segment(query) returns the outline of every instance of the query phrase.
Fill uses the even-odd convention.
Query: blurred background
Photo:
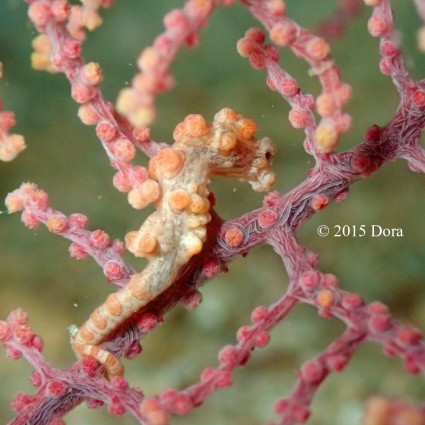
[[[31,39],[37,34],[26,17],[26,6],[22,0],[3,0],[0,9],[0,59],[4,64],[4,79],[0,81],[0,96],[7,110],[15,111],[18,123],[13,131],[25,135],[28,147],[14,162],[0,164],[0,200],[24,181],[34,182],[48,192],[52,206],[68,214],[79,211],[88,215],[91,229],[102,228],[118,239],[139,226],[150,211],[134,211],[112,185],[113,172],[91,128],[81,124],[76,116],[78,106],[70,99],[68,82],[63,77],[30,70]],[[344,289],[361,293],[368,302],[378,299],[389,305],[396,320],[425,328],[425,219],[425,176],[412,174],[403,160],[389,164],[367,180],[354,184],[345,203],[333,204],[312,218],[298,234],[301,244],[319,253],[321,270],[337,274]],[[287,121],[288,105],[266,87],[264,71],[253,71],[246,60],[237,55],[235,45],[247,29],[257,24],[240,4],[218,9],[203,32],[200,48],[183,50],[171,69],[177,80],[176,89],[158,99],[159,116],[151,131],[155,140],[170,142],[174,126],[189,113],[201,113],[210,120],[216,111],[226,106],[258,121],[259,135],[272,137],[279,150],[273,166],[278,175],[277,190],[286,192],[302,181],[313,164],[302,148],[303,132],[292,129]],[[217,353],[222,346],[234,343],[237,327],[248,323],[253,307],[270,304],[282,294],[287,284],[286,272],[270,247],[260,247],[230,266],[230,272],[215,279],[202,289],[204,301],[194,313],[179,306],[167,315],[165,323],[143,341],[144,355],[125,364],[130,384],[140,386],[148,396],[169,387],[184,388],[197,380],[203,367],[215,366]],[[90,260],[77,262],[68,256],[68,243],[42,228],[35,231],[24,228],[18,215],[1,214],[0,219],[0,318],[4,319],[12,309],[20,307],[29,313],[31,327],[45,339],[45,356],[54,367],[65,368],[74,361],[67,328],[72,324],[81,324],[113,288],[106,282],[100,269]],[[187,417],[173,419],[173,424],[242,425],[262,424],[273,419],[273,401],[289,392],[296,379],[296,371],[303,362],[322,351],[345,328],[336,320],[319,318],[314,308],[299,306],[272,334],[271,344],[264,350],[256,350],[247,366],[236,370],[233,387],[217,393]],[[392,397],[405,397],[415,402],[423,401],[425,390],[424,378],[408,376],[398,359],[384,357],[380,348],[370,344],[363,346],[343,373],[331,377],[323,384],[312,405],[313,415],[308,423],[320,425],[360,424],[365,399],[377,393]],[[132,80],[138,53],[162,31],[162,16],[172,8],[181,6],[181,0],[126,0],[103,12],[104,24],[89,36],[84,46],[85,59],[101,63],[105,77],[102,88],[106,97],[115,102],[118,91]],[[350,24],[344,37],[331,42],[333,55],[342,72],[342,80],[353,85],[353,98],[347,108],[354,118],[353,130],[344,137],[340,150],[347,149],[360,142],[367,127],[373,124],[383,125],[392,117],[399,99],[389,78],[378,73],[378,42],[367,34],[366,27],[370,9],[364,7],[358,19]],[[0,424],[14,417],[9,404],[16,391],[33,392],[28,379],[31,369],[24,360],[13,361],[0,354]],[[421,23],[410,0],[393,1],[408,70],[416,77],[424,77],[425,60],[416,50],[415,33]],[[261,205],[262,195],[253,193],[247,185],[216,179],[211,186],[217,197],[217,211],[227,220]],[[318,225],[372,225],[403,229],[404,238],[320,238],[316,232]],[[287,0],[289,15],[302,25],[313,28],[334,11],[336,1]],[[81,406],[66,417],[67,425],[116,424],[129,425],[137,422],[128,415],[120,419],[109,415],[104,408],[94,411]],[[308,76],[308,66],[283,50],[280,64],[297,78],[304,92],[317,94],[321,91],[316,79]],[[140,271],[145,263],[128,258]],[[142,154],[136,160],[147,164]]]

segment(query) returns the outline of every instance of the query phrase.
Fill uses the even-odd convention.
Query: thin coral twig
[[[390,75],[394,84],[398,91],[401,98],[404,98],[415,85],[406,68],[404,62],[401,52],[399,38],[394,27],[394,18],[390,0],[381,0],[378,2],[371,2],[373,6],[373,11],[371,16],[368,21],[368,31],[374,37],[380,38],[380,55],[381,53],[380,69],[383,74]]]
[[[272,41],[279,46],[288,46],[296,56],[305,60],[311,67],[311,75],[317,75],[323,91],[316,100],[316,108],[321,120],[315,131],[315,141],[306,140],[307,152],[331,152],[337,147],[341,135],[351,129],[351,117],[342,111],[342,106],[351,98],[351,87],[341,82],[339,70],[330,55],[330,46],[325,40],[302,27],[294,21],[286,16],[286,8],[283,2],[273,1],[244,0],[243,2],[253,15],[257,19],[266,27],[269,32]]]
[[[204,1],[188,0],[182,9],[175,9],[168,13],[164,18],[165,31],[156,37],[152,45],[145,48],[139,56],[137,62],[140,72],[132,79],[132,87],[123,89],[120,93],[117,102],[117,110],[122,113],[136,126],[148,126],[156,119],[155,101],[158,94],[163,93],[171,89],[174,84],[174,79],[169,70],[178,53],[183,46],[194,47],[198,45],[200,40],[200,31],[207,23],[210,17],[222,0],[208,0]]]
[[[22,220],[27,227],[34,229],[43,223],[49,231],[71,241],[69,250],[72,257],[80,260],[90,255],[102,269],[108,280],[119,287],[123,287],[135,273],[134,269],[123,260],[124,244],[118,239],[111,241],[109,235],[101,230],[90,231],[86,229],[89,221],[85,215],[78,213],[67,216],[50,206],[46,192],[37,188],[35,184],[25,183],[19,188],[7,195],[6,204],[10,213],[22,210]]]
[[[36,38],[33,43],[36,49],[47,52],[48,66],[63,72],[71,83],[71,96],[80,105],[79,116],[83,123],[90,125],[96,125],[96,133],[102,144],[110,160],[111,165],[119,171],[114,179],[115,186],[121,191],[127,192],[134,186],[145,180],[147,176],[146,170],[139,166],[132,166],[131,163],[136,153],[134,146],[140,149],[150,157],[159,151],[159,146],[150,137],[149,128],[135,128],[123,117],[118,114],[110,103],[105,100],[99,87],[103,77],[100,66],[94,62],[86,63],[81,54],[82,42],[71,36],[66,27],[66,22],[70,12],[68,8],[63,8],[61,13],[55,13],[55,7],[56,3],[52,0],[40,0],[31,3],[29,9],[29,16],[36,28],[42,35]]]

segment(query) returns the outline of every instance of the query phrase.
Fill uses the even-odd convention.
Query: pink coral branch
[[[278,400],[275,405],[275,411],[278,416],[278,420],[272,425],[291,425],[297,423],[303,423],[310,417],[310,405],[321,384],[331,373],[342,371],[349,361],[356,350],[364,340],[364,331],[361,329],[349,328],[328,347],[324,352],[303,364],[299,370],[298,375],[298,379],[294,387],[289,396]]]
[[[132,166],[131,163],[136,153],[134,146],[140,149],[149,156],[153,156],[160,148],[150,137],[149,129],[145,128],[136,129],[124,118],[118,114],[110,103],[105,100],[98,86],[103,78],[100,66],[94,62],[86,63],[81,55],[82,46],[80,41],[71,36],[66,27],[66,21],[69,16],[69,5],[65,1],[63,8],[56,12],[54,0],[37,0],[31,2],[28,13],[37,30],[49,38],[38,38],[35,47],[49,52],[49,62],[54,68],[63,72],[71,83],[71,96],[80,105],[79,116],[83,123],[90,125],[96,125],[96,133],[102,144],[113,166],[118,172],[114,179],[115,186],[121,191],[127,192],[134,186],[145,180],[147,176],[146,170],[139,166]]]
[[[109,235],[101,230],[90,231],[86,229],[89,221],[85,215],[78,213],[68,216],[50,207],[47,194],[30,183],[25,183],[19,188],[9,194],[6,199],[6,204],[10,212],[22,211],[22,220],[27,227],[34,229],[43,223],[50,232],[57,234],[72,242],[69,249],[71,256],[77,259],[81,259],[90,256],[99,264],[108,280],[119,287],[125,286],[131,276],[135,273],[134,269],[123,260],[124,246],[119,239],[111,241]]]
[[[380,302],[375,302],[365,305],[360,295],[340,290],[338,280],[333,274],[323,274],[315,268],[317,259],[305,256],[304,249],[298,243],[295,238],[276,229],[270,243],[281,256],[291,280],[290,294],[302,302],[313,305],[318,308],[319,315],[326,318],[334,316],[346,323],[349,339],[353,338],[357,341],[366,340],[375,342],[383,346],[386,354],[401,357],[405,362],[405,369],[411,373],[425,372],[425,345],[423,337],[419,331],[413,328],[397,324],[390,316],[388,308]],[[352,345],[346,344],[348,348]],[[341,340],[347,337],[343,336]]]
[[[240,55],[248,58],[251,64],[255,68],[265,68],[267,71],[267,83],[270,89],[278,92],[289,104],[292,108],[289,114],[289,120],[293,127],[298,128],[304,128],[306,136],[304,147],[307,153],[311,154],[318,160],[320,160],[316,149],[315,140],[316,121],[313,112],[315,102],[313,96],[303,94],[297,82],[294,78],[278,65],[279,55],[277,50],[268,45],[262,45],[265,39],[265,35],[261,30],[251,29],[245,35],[245,37],[238,41],[237,49]]]
[[[396,33],[394,26],[393,17],[390,0],[381,0],[374,5],[372,14],[368,22],[368,31],[374,37],[380,38],[380,53],[382,57],[379,65],[380,69],[383,74],[390,75],[401,97],[408,93],[414,84],[409,75],[406,69],[399,45],[399,38]]]
[[[142,423],[144,423],[144,417],[139,408],[143,395],[137,388],[130,388],[125,379],[120,378],[111,383],[100,378],[96,362],[86,359],[63,371],[52,368],[48,365],[41,354],[43,346],[41,338],[33,333],[31,328],[27,326],[27,316],[23,311],[17,310],[11,313],[7,321],[0,321],[0,345],[5,346],[7,355],[13,359],[17,359],[23,356],[35,369],[31,376],[31,382],[37,389],[36,393],[32,395],[21,392],[17,394],[12,402],[12,408],[17,412],[17,416],[8,425],[48,424],[63,424],[60,418],[69,411],[85,400],[90,408],[97,408],[107,403],[109,413],[120,416],[126,412],[130,413]]]
[[[67,29],[73,37],[83,41],[86,36],[85,31],[86,27],[90,32],[102,24],[102,19],[98,12],[100,8],[110,8],[113,4],[113,0],[84,0],[81,5],[75,5],[71,6],[70,13],[68,19]],[[65,1],[61,0],[62,8],[68,8],[65,5]],[[54,6],[57,8],[60,6]]]
[[[59,419],[66,413],[85,400],[90,408],[96,408],[106,403],[110,413],[120,417],[126,411],[130,413],[142,423],[144,423],[144,417],[139,408],[143,395],[137,388],[130,388],[125,379],[119,377],[112,382],[101,379],[96,361],[88,359],[76,363],[69,369],[62,371],[52,368],[45,360],[42,354],[43,344],[42,338],[33,333],[32,329],[28,326],[28,319],[26,313],[21,310],[16,310],[11,313],[6,321],[0,321],[0,346],[5,346],[7,356],[16,360],[23,357],[33,366],[34,370],[31,376],[31,382],[37,389],[36,393],[32,395],[21,392],[17,394],[12,402],[12,407],[17,413],[17,417],[8,424],[10,425],[47,424]]]
[[[276,251],[282,258],[290,278],[289,294],[298,300],[316,306],[322,317],[336,317],[347,324],[347,329],[343,335],[338,338],[320,355],[302,365],[299,371],[299,378],[288,399],[280,399],[276,406],[276,412],[279,416],[278,425],[288,425],[305,422],[310,414],[309,406],[322,381],[332,372],[341,371],[347,364],[358,347],[365,341],[372,341],[382,345],[387,355],[398,356],[404,360],[405,370],[413,374],[420,372],[425,373],[425,344],[419,331],[411,327],[399,325],[391,319],[388,308],[378,301],[365,306],[360,295],[340,290],[337,278],[331,274],[324,274],[316,270],[317,258],[305,255],[295,238],[283,231],[275,230],[270,242]]]
[[[21,310],[15,310],[9,314],[7,321],[0,321],[0,346],[6,346],[6,355],[14,360],[24,357],[38,372],[42,376],[46,376],[49,374],[50,366],[48,366],[41,354],[43,347],[43,342],[40,336],[36,335],[28,325],[28,318],[26,313]]]
[[[328,43],[322,38],[302,27],[285,15],[286,9],[283,2],[245,0],[244,3],[250,11],[268,30],[272,41],[277,45],[289,47],[297,57],[304,59],[311,67],[311,75],[317,75],[322,88],[322,93],[316,100],[316,108],[318,113],[322,118],[316,130],[315,146],[310,146],[309,152],[317,148],[319,152],[332,152],[338,144],[340,136],[351,128],[351,117],[342,111],[342,106],[351,98],[351,87],[341,82],[339,70],[332,60]]]
[[[156,110],[154,105],[156,97],[159,93],[163,93],[171,89],[174,84],[174,80],[169,70],[179,51],[184,45],[194,47],[199,44],[199,32],[206,24],[211,15],[222,0],[212,0],[204,1],[188,0],[183,9],[175,9],[168,13],[164,18],[165,31],[156,38],[151,46],[145,48],[141,53],[137,61],[140,72],[133,78],[132,87],[122,90],[117,101],[117,109],[126,116],[137,126],[151,125],[156,116]]]
[[[234,345],[228,345],[221,349],[218,355],[219,365],[215,368],[207,368],[203,370],[200,381],[184,390],[180,391],[167,389],[163,393],[144,402],[142,408],[146,414],[159,411],[181,415],[185,415],[191,410],[204,402],[211,394],[220,389],[230,386],[233,382],[232,373],[235,368],[246,364],[255,348],[263,348],[267,346],[270,340],[269,332],[288,315],[297,304],[297,300],[290,294],[286,292],[280,300],[268,307],[260,306],[251,313],[252,325],[239,328],[237,335],[238,344]]]
[[[425,105],[414,101],[415,97],[422,98],[423,90],[416,90],[411,94],[411,98],[401,105],[394,118],[384,127],[373,126],[369,128],[364,137],[364,142],[345,152],[329,154],[326,159],[309,171],[308,176],[305,180],[288,193],[283,195],[275,192],[266,196],[263,207],[227,222],[223,224],[215,252],[220,261],[226,264],[236,257],[247,253],[250,249],[263,243],[278,228],[294,231],[317,211],[324,208],[332,198],[337,202],[344,200],[348,193],[350,185],[362,179],[366,178],[385,164],[400,157],[413,158],[420,158],[423,149],[417,144],[417,138],[422,132],[425,126]],[[240,229],[244,236],[238,246],[232,246],[226,243],[226,233],[234,229]]]

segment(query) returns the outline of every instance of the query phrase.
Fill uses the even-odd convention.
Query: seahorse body
[[[207,125],[203,117],[199,115],[190,115],[175,128],[174,137],[176,141],[173,145],[162,150],[150,160],[149,167],[150,178],[129,194],[130,203],[142,207],[152,200],[157,209],[147,219],[138,231],[130,232],[126,237],[127,248],[136,256],[145,257],[151,260],[141,273],[134,274],[126,287],[108,297],[106,301],[92,313],[73,338],[73,348],[79,358],[84,355],[92,356],[105,367],[108,379],[123,374],[123,367],[116,357],[99,346],[117,326],[164,291],[174,282],[181,267],[189,261],[191,257],[201,251],[206,238],[206,227],[211,218],[209,212],[208,187],[210,175],[225,175],[250,182],[254,190],[266,190],[270,188],[275,178],[269,167],[274,151],[269,139],[253,140],[256,128],[255,121],[246,119],[228,108],[217,113],[212,125]]]

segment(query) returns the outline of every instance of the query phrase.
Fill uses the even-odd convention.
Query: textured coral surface
[[[120,356],[125,351],[133,360],[124,360],[125,376],[131,387],[140,387],[147,397],[140,409],[141,393],[127,388],[126,380],[107,381],[89,358],[67,370],[75,362],[67,329],[72,324],[81,325],[89,315],[115,289],[106,279],[122,287],[134,271],[142,271],[146,263],[127,254],[119,261],[122,245],[109,243],[141,225],[152,209],[133,210],[112,184],[113,172],[95,134],[101,138],[114,167],[123,170],[135,153],[122,136],[112,149],[111,127],[104,121],[94,127],[83,126],[77,117],[77,102],[84,105],[101,80],[96,66],[85,67],[70,96],[69,84],[63,76],[34,72],[29,66],[30,42],[37,34],[27,17],[28,4],[7,0],[0,11],[0,60],[3,62],[3,78],[0,83],[4,111],[14,110],[17,123],[12,133],[24,134],[27,147],[13,162],[0,164],[0,186],[2,199],[26,180],[47,191],[53,210],[46,210],[44,194],[36,195],[45,216],[36,218],[33,209],[22,217],[30,232],[20,223],[17,215],[0,216],[0,320],[20,306],[29,316],[30,328],[44,339],[43,353],[49,366],[37,354],[42,342],[24,324],[26,317],[16,312],[0,326],[0,339],[8,346],[9,357],[26,350],[38,373],[27,380],[32,371],[23,360],[0,362],[0,422],[61,424],[58,415],[89,399],[63,418],[67,424],[164,422],[171,411],[173,424],[257,424],[267,422],[290,424],[306,420],[311,409],[310,424],[424,424],[424,346],[415,330],[394,323],[424,329],[423,174],[413,174],[404,158],[390,163],[398,155],[409,159],[412,170],[424,172],[425,160],[417,144],[424,124],[424,58],[417,49],[416,31],[421,28],[423,2],[393,1],[397,32],[392,32],[388,2],[365,2],[378,7],[375,10],[358,1],[335,2],[287,1],[286,16],[298,25],[329,37],[333,63],[326,46],[308,33],[294,41],[281,21],[279,2],[262,9],[258,1],[219,6],[200,33],[200,46],[182,50],[170,68],[177,85],[166,95],[155,96],[171,88],[171,80],[162,75],[160,86],[141,111],[130,108],[129,119],[137,125],[156,117],[150,133],[159,145],[146,143],[146,133],[128,139],[146,154],[138,153],[134,162],[146,166],[162,142],[171,144],[174,127],[190,113],[200,113],[209,120],[225,105],[257,121],[258,137],[269,136],[278,150],[272,166],[278,176],[274,189],[283,195],[256,195],[246,184],[215,178],[210,188],[215,193],[215,211],[229,223],[223,225],[215,214],[209,227],[205,255],[188,266],[175,289],[117,333],[115,343],[106,347]],[[100,12],[105,22],[91,34],[83,46],[83,57],[101,64],[104,77],[100,88],[112,102],[137,72],[136,57],[163,29],[162,17],[182,2],[118,2],[109,10]],[[277,63],[277,51],[264,46],[261,32],[244,33],[252,26],[263,28],[249,10],[270,30],[265,45],[273,40],[278,46],[295,43],[295,52],[310,64],[294,57],[286,47]],[[77,262],[66,254],[69,245],[53,234],[67,234],[73,228],[71,255],[77,259],[86,255],[81,246],[89,242],[100,268],[91,260]],[[372,224],[403,230],[403,237],[371,237]],[[187,25],[178,13],[167,15],[166,26]],[[155,55],[149,52],[139,62],[146,69],[155,68]],[[203,303],[191,285],[215,277],[202,289]],[[189,412],[212,389],[234,385],[216,392],[203,405]],[[115,176],[113,183],[121,191],[129,191],[127,179]],[[185,309],[180,304],[162,318],[161,311],[183,296]],[[350,236],[335,237],[337,225],[350,225]],[[89,125],[97,121],[83,107],[78,114]],[[331,236],[321,238],[316,231],[321,224],[331,228]],[[42,16],[34,5],[30,17],[43,27]],[[155,330],[142,341],[142,356],[136,343],[137,336]],[[337,68],[353,92],[351,101],[347,86],[340,86]],[[364,224],[368,235],[354,238],[353,225],[358,232]],[[64,2],[56,1],[56,18],[59,23]],[[404,64],[411,77],[405,76],[397,45],[403,49]],[[131,125],[118,120],[124,135],[129,136]],[[39,55],[35,61],[39,68],[51,67]],[[135,181],[146,179],[142,169],[135,169]],[[243,368],[252,345],[259,348]],[[186,2],[192,9],[211,2]],[[36,223],[43,217],[50,232]],[[289,314],[269,335],[268,329]],[[217,274],[231,260],[228,273]],[[310,93],[317,99],[313,115]],[[37,394],[35,400],[15,393]],[[138,79],[139,88],[146,88],[146,80]],[[43,39],[34,47],[43,53]],[[74,37],[81,36],[74,20]],[[271,308],[254,308],[283,301]],[[12,121],[2,120],[7,132]],[[352,293],[360,293],[367,307]],[[354,118],[351,129],[346,111]],[[164,389],[188,390],[178,394]],[[196,36],[185,41],[196,45]],[[68,54],[77,54],[68,43]],[[50,4],[50,1],[35,1],[33,4]],[[28,24],[19,34],[15,28]],[[315,75],[320,74],[323,91]],[[266,241],[266,246],[250,248]],[[400,401],[387,401],[377,395]],[[379,343],[368,342],[357,348],[366,339]]]

